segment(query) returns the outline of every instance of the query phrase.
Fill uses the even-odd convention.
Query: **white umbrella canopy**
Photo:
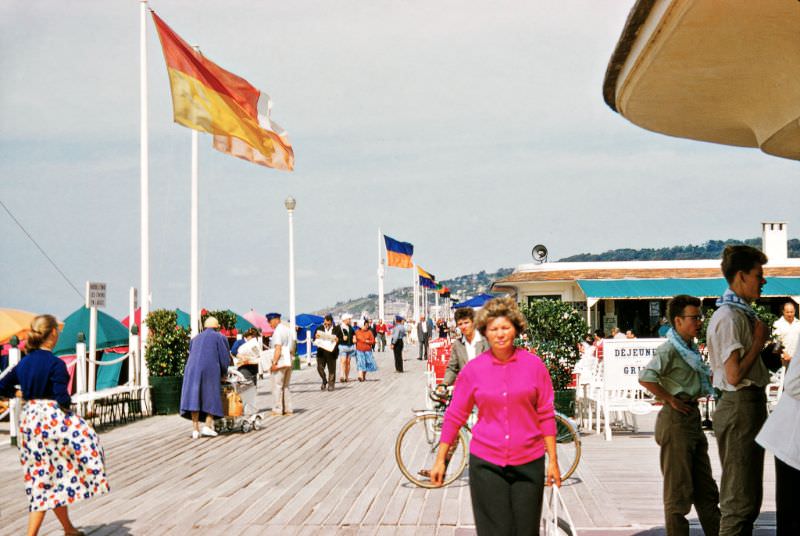
[[[797,37],[800,15],[797,3],[783,0],[731,0],[724,3],[695,0],[679,2],[657,2],[638,0],[633,7],[609,63],[603,87],[604,99],[611,108],[633,123],[645,129],[673,136],[736,146],[759,148],[767,154],[800,161],[800,41]]]

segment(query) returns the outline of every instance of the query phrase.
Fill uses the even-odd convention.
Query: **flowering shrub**
[[[190,330],[177,325],[177,313],[173,310],[158,309],[149,313],[146,320],[149,333],[145,355],[145,359],[150,376],[182,376],[189,351]]]
[[[527,305],[521,304],[520,308],[527,320],[527,343],[531,348],[544,362],[550,372],[554,390],[558,391],[566,389],[571,382],[573,369],[580,356],[577,345],[589,330],[583,315],[568,303],[558,300],[541,299],[533,300]]]

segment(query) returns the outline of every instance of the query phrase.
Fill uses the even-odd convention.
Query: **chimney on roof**
[[[785,261],[788,257],[788,239],[787,222],[762,222],[762,250],[767,256],[770,262],[779,261]]]

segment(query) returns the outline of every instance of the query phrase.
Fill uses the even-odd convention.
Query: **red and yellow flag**
[[[171,86],[174,120],[178,123],[189,128],[210,133],[214,136],[214,148],[221,151],[267,167],[292,171],[294,163],[294,153],[284,130],[269,119],[271,105],[269,97],[240,77],[223,69],[204,57],[190,46],[151,10],[163,50]]]

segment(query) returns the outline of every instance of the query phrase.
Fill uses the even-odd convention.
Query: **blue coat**
[[[230,362],[229,350],[226,338],[221,334],[209,328],[197,335],[190,343],[190,352],[185,368],[182,388],[180,408],[181,416],[191,418],[191,412],[199,411],[201,420],[210,414],[215,417],[223,417],[223,412],[221,396],[221,378],[225,375]]]

